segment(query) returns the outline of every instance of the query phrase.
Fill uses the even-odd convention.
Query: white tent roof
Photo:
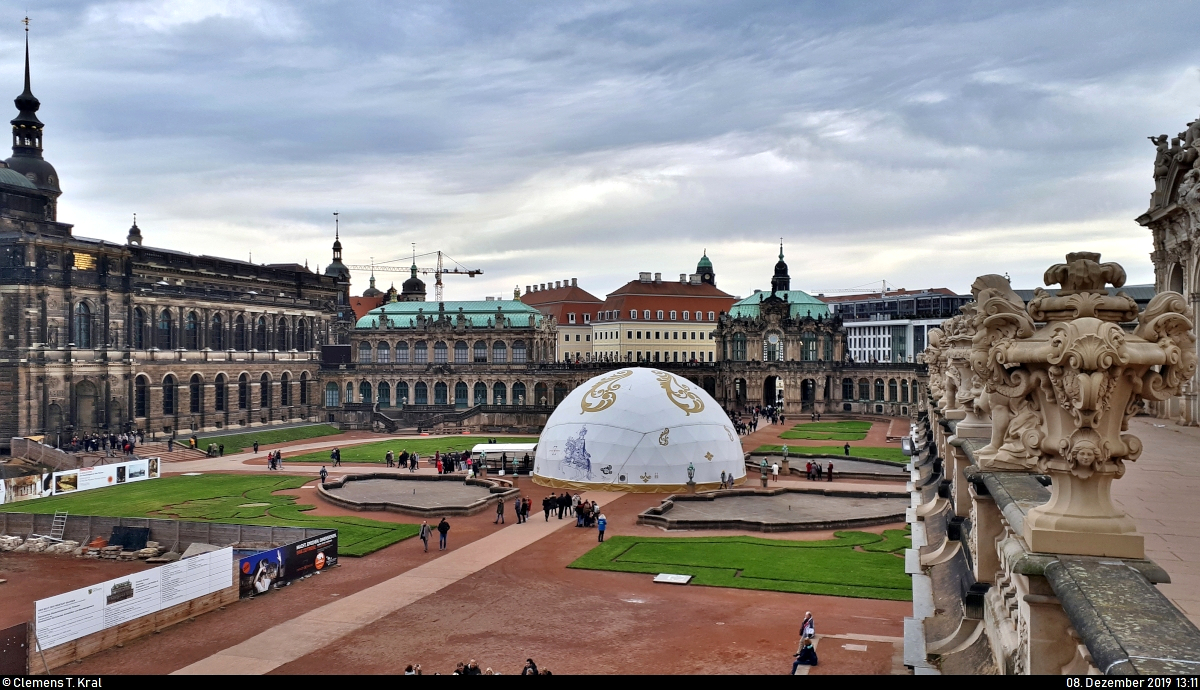
[[[694,480],[699,488],[716,488],[723,472],[741,482],[745,476],[744,452],[731,422],[722,409],[699,385],[667,372],[651,368],[633,367],[601,374],[576,388],[555,408],[538,442],[533,479],[543,485],[576,489],[667,492],[686,490],[688,465],[695,466]]]

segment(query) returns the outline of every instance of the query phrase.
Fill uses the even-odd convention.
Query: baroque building
[[[321,344],[337,341],[351,321],[348,303],[349,272],[340,263],[340,242],[335,242],[332,271],[320,276],[300,265],[264,265],[143,246],[142,232],[135,221],[124,244],[76,236],[72,226],[57,220],[57,201],[62,191],[55,169],[43,156],[43,124],[36,115],[41,105],[31,90],[27,44],[24,91],[14,100],[19,113],[13,121],[13,154],[0,168],[0,438],[44,434],[49,444],[87,433],[115,433],[136,428],[158,434],[318,418],[320,401],[315,394]]]
[[[1193,321],[1200,317],[1200,117],[1186,124],[1186,129],[1168,142],[1167,134],[1149,138],[1156,148],[1153,176],[1155,187],[1151,194],[1148,210],[1136,219],[1138,223],[1152,231],[1154,252],[1150,255],[1155,268],[1156,292],[1172,291],[1184,296],[1189,306],[1189,314]],[[1200,424],[1200,378],[1193,377],[1175,397],[1151,404],[1159,417],[1174,419],[1185,425]]]

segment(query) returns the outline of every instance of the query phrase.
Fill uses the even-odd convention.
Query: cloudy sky
[[[1134,222],[1152,191],[1153,134],[1178,132],[1200,112],[1200,44],[1195,39],[1194,3],[854,2],[535,2],[276,2],[269,0],[151,0],[109,2],[44,2],[32,7],[33,92],[41,99],[47,155],[62,178],[61,220],[75,224],[77,234],[122,241],[135,211],[148,244],[266,262],[328,262],[333,210],[340,211],[347,262],[365,264],[440,249],[484,276],[447,279],[447,299],[510,294],[514,286],[574,277],[599,297],[643,271],[688,272],[706,247],[723,289],[740,296],[767,285],[781,236],[796,287],[817,292],[874,284],[965,289],[979,272],[1008,272],[1019,287],[1039,285],[1043,270],[1070,249],[1092,249],[1124,264],[1132,283],[1153,281],[1150,235]],[[19,93],[23,7],[14,1],[0,15],[0,92]],[[356,292],[366,287],[366,272],[355,271]]]

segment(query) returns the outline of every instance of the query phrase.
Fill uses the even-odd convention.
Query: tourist
[[[813,463],[811,460],[806,462],[806,479],[810,481],[813,479]]]
[[[545,521],[548,522],[550,514],[556,503],[556,495],[552,492],[551,494],[543,499],[543,508],[545,515]]]
[[[174,440],[173,438],[168,438],[167,445],[168,449],[168,453],[173,452]],[[257,442],[255,451],[257,454]]]
[[[780,468],[778,462],[772,464],[771,468],[772,470],[772,478],[774,482],[778,483],[779,479],[779,472]]]
[[[330,456],[333,461],[333,467],[339,467],[341,463],[341,456],[339,448],[335,447],[331,452]]]
[[[822,478],[822,467],[819,461],[814,462],[814,466],[815,480],[820,482]]]
[[[439,534],[439,550],[445,550],[447,547],[447,534],[451,527],[444,517],[442,517],[437,527]]]
[[[603,542],[606,528],[607,521],[606,516],[602,513],[600,513],[597,518],[596,522],[598,530],[598,542]]]
[[[218,451],[219,457],[223,457],[224,453],[224,445],[222,444],[218,444]]]
[[[807,665],[814,666],[818,665],[818,660],[812,640],[806,638],[801,645],[800,651],[794,655],[796,658],[792,666],[791,675],[795,675],[796,671],[800,665]]]
[[[832,461],[829,461],[827,469],[826,478],[827,476],[826,482],[832,482],[833,476],[833,465]]]
[[[849,443],[847,442],[844,447],[844,452],[846,456],[849,456],[851,447]]]
[[[408,460],[409,458],[409,454],[406,449],[402,449],[399,459],[398,466],[401,467],[407,467]]]
[[[431,530],[426,521],[423,520],[419,533],[419,537],[423,543],[424,547],[424,552],[428,552],[428,539],[429,539]]]
[[[564,491],[559,497],[558,502],[558,519],[562,520],[567,509],[571,504],[569,493]]]
[[[806,612],[804,619],[802,621],[800,629],[800,634],[801,638],[811,638],[815,636],[815,622],[811,612]]]
[[[435,465],[437,474],[441,475],[444,474],[444,468],[442,459],[435,453],[435,459],[436,457]]]
[[[494,520],[494,524],[504,524],[504,499],[500,498],[497,503],[496,512],[496,519]]]
[[[521,675],[539,675],[538,668],[534,661],[530,658],[528,658],[525,665],[521,671]]]
[[[726,473],[723,469],[720,476],[720,484],[722,488],[725,488],[726,484]]]
[[[392,468],[394,464],[394,453],[392,450],[388,450],[385,455],[385,459],[386,467]]]
[[[324,484],[327,478],[328,474],[326,467],[323,465],[319,473],[321,484]]]
[[[254,440],[253,445],[253,451],[256,456],[259,451],[259,442],[256,440]]]

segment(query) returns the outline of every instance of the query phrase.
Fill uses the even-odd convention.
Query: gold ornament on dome
[[[651,479],[652,477],[647,473],[643,473],[640,477],[640,478],[644,483],[648,483]]]
[[[663,390],[667,393],[669,400],[688,415],[704,411],[704,403],[697,395],[692,392],[689,386],[682,384],[667,372],[657,372],[656,377]]]
[[[729,429],[729,427],[723,427],[723,428],[726,432],[731,442],[736,442],[736,440],[733,434],[732,430]]]
[[[658,439],[658,443],[663,446],[669,445],[669,428],[664,428],[660,434]]]
[[[710,452],[706,452],[705,456],[706,460],[711,461],[714,457],[712,453]]]
[[[581,399],[581,414],[602,411],[612,406],[616,400],[615,391],[620,389],[618,381],[632,375],[632,370],[621,370],[604,377],[595,383]]]

